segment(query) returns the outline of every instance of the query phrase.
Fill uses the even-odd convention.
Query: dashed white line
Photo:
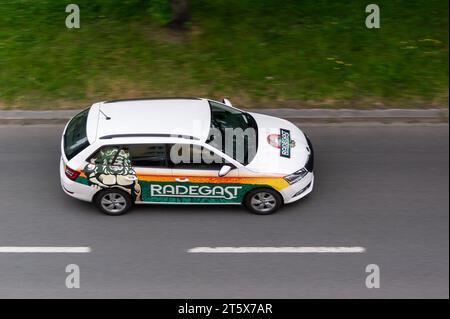
[[[22,246],[0,246],[0,253],[91,253],[91,247],[68,247],[46,246],[40,246],[42,247],[34,246],[28,246],[30,247]]]
[[[198,247],[192,248],[187,251],[189,253],[362,253],[367,250],[363,247],[354,246],[356,247]]]

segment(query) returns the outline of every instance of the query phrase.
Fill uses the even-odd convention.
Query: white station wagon
[[[72,118],[65,127],[62,138],[60,171],[62,188],[66,194],[81,200],[92,202],[104,213],[110,215],[120,215],[125,213],[135,204],[242,204],[252,212],[258,214],[271,214],[283,205],[299,200],[312,191],[314,182],[313,165],[314,161],[313,148],[307,136],[293,124],[283,119],[240,110],[232,106],[226,98],[222,103],[202,98],[148,98],[150,99],[120,100],[95,103]]]

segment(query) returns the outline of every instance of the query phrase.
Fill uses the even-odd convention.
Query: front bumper
[[[305,167],[309,173],[303,178],[299,181],[287,187],[281,191],[285,204],[294,202],[308,195],[312,191],[314,184],[314,172],[313,174],[314,166],[314,150],[311,141],[305,133],[305,137],[308,144],[309,151],[310,153]]]
[[[302,179],[300,181],[285,188],[280,191],[280,192],[283,197],[285,205],[286,204],[294,202],[304,197],[309,194],[312,190],[314,185],[314,173],[309,173]]]

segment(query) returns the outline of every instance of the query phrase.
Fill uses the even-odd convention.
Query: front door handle
[[[189,180],[189,178],[175,178],[175,181],[180,182],[188,182]]]

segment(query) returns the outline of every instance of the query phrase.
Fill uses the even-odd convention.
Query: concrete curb
[[[389,123],[397,122],[404,123],[441,123],[448,122],[448,109],[386,109],[364,110],[340,109],[286,109],[288,108],[272,109],[269,108],[265,109],[250,109],[248,111],[281,117],[294,122],[309,123],[325,123],[366,122]],[[61,124],[65,123],[81,110],[45,110],[41,111],[21,110],[0,110],[0,124]]]

